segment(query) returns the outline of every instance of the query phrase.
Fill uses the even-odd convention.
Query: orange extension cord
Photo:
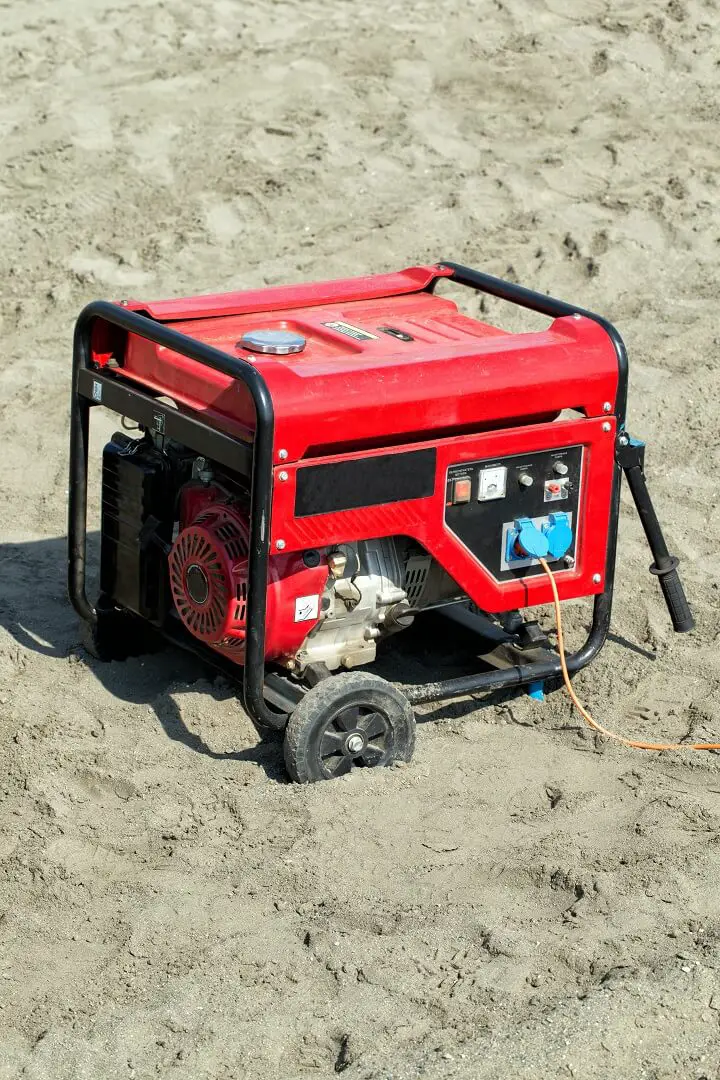
[[[553,572],[544,558],[539,558],[539,563],[549,578],[552,590],[557,629],[557,642],[564,683],[570,698],[578,711],[590,727],[605,736],[629,747],[651,751],[688,750],[705,751],[720,750],[720,743],[697,743],[693,744],[665,743],[652,743],[626,738],[607,729],[595,721],[579,700],[573,688],[567,668],[563,633],[560,601]]]

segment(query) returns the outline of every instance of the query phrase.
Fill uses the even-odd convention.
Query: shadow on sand
[[[56,658],[76,656],[111,694],[126,702],[151,706],[167,736],[196,752],[218,759],[247,760],[258,763],[273,780],[285,779],[280,750],[281,733],[264,732],[256,746],[226,753],[214,752],[185,722],[168,688],[180,682],[190,684],[207,679],[209,693],[219,702],[238,696],[239,688],[193,654],[169,644],[163,650],[124,662],[101,662],[86,649],[85,629],[68,602],[65,590],[66,564],[66,540],[61,537],[29,542],[0,544],[0,623],[20,646],[44,656]],[[389,640],[372,669],[392,681],[415,684],[460,676],[477,669],[477,638],[438,614],[429,613],[408,630]],[[524,692],[515,689],[492,695],[439,703],[418,718],[421,722],[458,720],[480,709],[510,701]],[[654,654],[612,633],[609,640],[654,661]],[[98,566],[99,533],[88,536],[88,566]],[[87,586],[90,597],[96,594],[92,579]]]
[[[63,537],[23,543],[0,544],[0,624],[21,647],[50,658],[77,657],[109,692],[120,700],[151,707],[168,738],[183,744],[193,751],[218,759],[255,761],[274,780],[286,779],[277,733],[267,733],[254,747],[226,753],[213,752],[198,734],[187,727],[168,687],[207,679],[209,693],[219,702],[238,696],[238,688],[193,654],[170,645],[160,651],[123,662],[101,662],[88,650],[86,629],[71,607],[66,594],[66,541]],[[97,566],[99,533],[88,535],[88,566]],[[88,592],[91,597],[96,594],[93,581],[88,581]]]

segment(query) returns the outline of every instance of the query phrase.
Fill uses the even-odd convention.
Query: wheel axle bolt
[[[358,734],[353,734],[347,740],[347,748],[352,753],[359,753],[363,747],[363,740],[362,736]]]

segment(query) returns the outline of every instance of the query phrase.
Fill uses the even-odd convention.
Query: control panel
[[[578,526],[578,511],[583,461],[583,446],[572,446],[495,459],[453,465],[448,469],[445,514],[446,525],[498,581],[510,580],[516,577],[543,572],[538,562],[541,556],[557,571],[574,566]]]

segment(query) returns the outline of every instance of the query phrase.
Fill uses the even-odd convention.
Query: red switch
[[[453,504],[459,504],[468,503],[471,498],[471,491],[472,481],[468,478],[454,480],[453,487],[452,500]]]

